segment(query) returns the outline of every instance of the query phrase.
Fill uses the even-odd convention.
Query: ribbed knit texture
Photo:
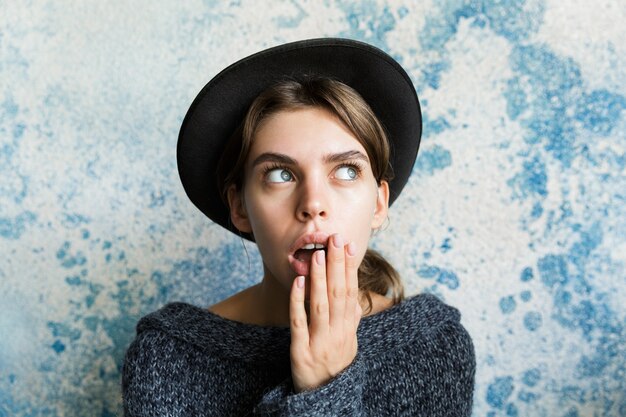
[[[475,354],[470,336],[461,324],[459,311],[445,304],[433,295],[421,294],[409,298],[377,314],[362,318],[357,332],[358,352],[353,362],[326,384],[314,390],[294,394],[290,370],[290,329],[286,327],[268,327],[242,323],[226,319],[204,309],[185,303],[171,303],[141,319],[137,326],[137,336],[127,351],[123,369],[122,385],[125,416],[249,416],[256,415],[279,416],[413,416],[435,417],[469,416],[471,412],[475,369]]]

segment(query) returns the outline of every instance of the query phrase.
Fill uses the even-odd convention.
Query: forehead
[[[295,156],[310,157],[316,155],[345,152],[352,150],[357,150],[365,154],[365,150],[363,146],[339,118],[327,110],[318,108],[301,109],[277,112],[264,120],[253,138],[250,154],[248,160],[252,159],[257,155],[264,152],[278,152]]]

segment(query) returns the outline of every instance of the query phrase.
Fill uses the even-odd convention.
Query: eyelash
[[[355,178],[356,179],[360,177],[364,168],[360,162],[354,161],[350,161],[343,163],[336,168],[347,167],[354,169],[357,175]],[[278,169],[283,169],[289,171],[293,175],[287,166],[275,162],[271,164],[264,167],[263,170],[263,178],[266,178],[267,174],[272,171]]]

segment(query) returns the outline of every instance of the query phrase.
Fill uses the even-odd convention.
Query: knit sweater
[[[358,351],[352,363],[325,384],[315,389],[294,393],[290,369],[290,327],[261,326],[229,320],[204,309],[185,303],[171,303],[141,319],[137,325],[137,336],[126,352],[122,381],[124,413],[126,417],[155,416],[167,417],[190,416],[414,416],[434,417],[467,416],[471,415],[475,369],[475,355],[471,338],[461,323],[458,310],[445,304],[433,295],[422,294],[411,297],[379,313],[362,318],[357,331]]]

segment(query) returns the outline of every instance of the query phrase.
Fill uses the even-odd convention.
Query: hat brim
[[[390,205],[396,200],[409,178],[418,152],[422,128],[421,108],[413,84],[404,69],[391,57],[380,49],[359,41],[337,38],[320,38],[289,43],[261,51],[236,62],[219,73],[201,90],[190,107],[183,121],[179,135],[177,149],[177,159],[179,174],[184,188],[191,201],[209,218],[232,232],[243,236],[230,222],[229,208],[222,202],[217,185],[216,168],[227,141],[242,121],[250,105],[259,94],[275,83],[286,78],[295,79],[311,75],[333,78],[355,89],[369,105],[381,122],[387,133],[391,149],[391,161],[394,177],[390,182]]]

